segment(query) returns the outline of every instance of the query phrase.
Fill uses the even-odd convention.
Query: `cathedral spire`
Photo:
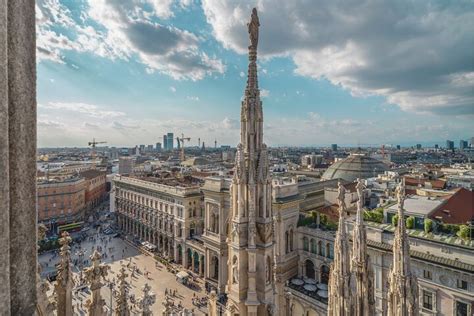
[[[352,315],[352,309],[350,281],[351,276],[350,269],[350,259],[348,238],[345,223],[346,212],[345,197],[345,188],[339,181],[338,186],[338,196],[337,200],[339,205],[339,221],[338,230],[336,234],[334,249],[334,260],[331,267],[331,273],[329,285],[329,293],[328,316],[347,316]]]
[[[274,254],[273,249],[274,244],[271,205],[272,198],[271,181],[268,169],[268,158],[266,146],[263,142],[263,117],[262,104],[259,93],[257,74],[257,49],[259,37],[259,19],[255,7],[252,12],[250,21],[247,25],[250,40],[249,51],[248,77],[243,100],[241,104],[241,141],[237,147],[237,151],[231,191],[231,207],[232,229],[229,238],[229,253],[228,310],[232,310],[242,316],[252,315],[267,315],[270,310],[275,310],[272,282]]]
[[[412,274],[410,265],[409,244],[408,237],[406,231],[405,224],[404,211],[405,187],[403,181],[397,187],[396,191],[398,202],[398,224],[395,230],[395,235],[393,245],[393,265],[389,275],[388,308],[388,316],[407,316],[418,315],[418,288],[416,276]]]
[[[355,289],[353,296],[353,303],[354,309],[352,315],[359,316],[374,315],[375,311],[374,310],[375,304],[374,299],[373,276],[373,271],[367,253],[367,240],[363,216],[364,190],[364,186],[361,180],[357,178],[357,183],[356,188],[359,199],[357,203],[357,212],[353,232],[353,245],[351,267]]]

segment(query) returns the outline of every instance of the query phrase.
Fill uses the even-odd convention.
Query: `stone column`
[[[36,224],[37,220],[36,207],[36,72],[35,1],[10,1],[0,0],[0,195],[0,239],[2,243],[2,253],[0,257],[0,315],[34,315],[36,305],[36,274],[37,260],[36,237]]]

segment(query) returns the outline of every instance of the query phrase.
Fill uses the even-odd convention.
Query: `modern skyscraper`
[[[167,135],[167,150],[173,150],[174,146],[174,134],[170,132],[168,132]]]
[[[338,145],[336,144],[332,144],[331,147],[332,152],[333,151],[337,151],[338,147]]]
[[[446,149],[451,150],[455,149],[454,148],[454,142],[450,140],[447,140],[446,143]]]
[[[167,135],[165,133],[163,136],[163,147],[164,151],[167,151],[168,149]]]
[[[423,147],[422,146],[421,144],[416,144],[416,149],[419,150]]]
[[[158,142],[157,141],[155,149],[158,153],[159,152],[162,150],[162,143]]]
[[[230,215],[231,229],[228,251],[229,257],[229,274],[227,290],[228,297],[227,308],[231,315],[237,314],[242,316],[273,315],[279,314],[274,303],[275,292],[273,288],[274,238],[273,238],[271,201],[272,197],[270,176],[268,166],[267,148],[263,141],[263,114],[257,78],[257,49],[259,29],[259,20],[254,7],[248,27],[250,36],[248,76],[244,99],[241,108],[241,139],[237,149],[236,160],[231,190],[231,196],[232,202]]]
[[[460,144],[459,146],[461,150],[462,150],[468,147],[468,141],[464,140],[460,140]]]

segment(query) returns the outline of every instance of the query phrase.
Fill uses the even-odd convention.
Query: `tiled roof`
[[[87,179],[92,179],[102,175],[105,175],[106,173],[107,172],[91,169],[89,170],[85,170],[80,172],[80,176],[81,176]]]
[[[471,221],[474,221],[474,192],[461,187],[458,191],[446,200],[439,206],[435,210],[430,217],[439,220],[444,223],[451,224],[464,224]]]

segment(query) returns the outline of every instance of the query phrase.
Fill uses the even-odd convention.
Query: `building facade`
[[[90,210],[97,206],[105,200],[106,196],[106,172],[97,170],[92,170],[84,171],[80,173],[80,177],[84,178],[85,182],[85,206],[86,210]]]
[[[170,185],[153,182],[153,179],[141,179],[122,176],[117,176],[112,180],[115,193],[110,203],[114,203],[118,218],[118,224],[121,230],[136,240],[147,241],[155,245],[160,253],[166,257],[199,274],[204,276],[205,268],[205,253],[202,240],[200,240],[203,226],[203,217],[201,213],[201,195],[199,186],[192,184]]]
[[[38,222],[44,223],[49,227],[55,224],[60,225],[72,223],[76,221],[82,220],[85,206],[86,182],[84,178],[78,177],[71,177],[66,179],[58,180],[53,179],[49,180],[38,180],[37,185],[37,202]]]

